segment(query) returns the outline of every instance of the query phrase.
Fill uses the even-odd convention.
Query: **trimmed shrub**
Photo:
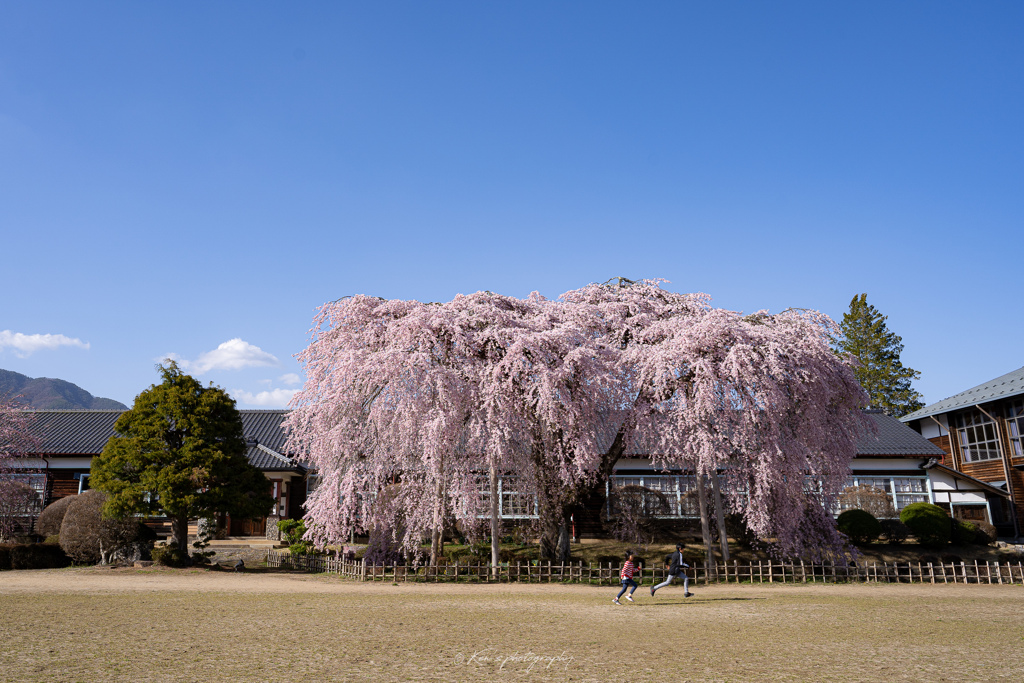
[[[884,519],[879,521],[881,528],[881,535],[885,538],[888,543],[895,545],[902,545],[910,535],[910,529],[904,524],[896,519]]]
[[[304,520],[298,520],[290,519],[282,519],[277,522],[277,528],[282,533],[283,539],[289,545],[300,541],[306,530]]]
[[[59,568],[69,566],[71,561],[59,546],[47,544],[25,544],[13,546],[10,551],[10,563],[12,569],[38,569]]]
[[[900,521],[904,523],[922,546],[933,548],[942,548],[949,542],[951,533],[950,519],[945,510],[933,504],[921,502],[909,505],[902,510],[900,516]]]
[[[281,533],[285,542],[289,544],[289,551],[291,555],[299,556],[304,555],[315,554],[315,550],[313,544],[302,539],[306,531],[304,520],[284,519],[277,522],[277,526]]]
[[[859,545],[868,544],[874,541],[881,532],[881,526],[876,518],[868,512],[858,509],[852,509],[841,513],[837,519],[837,524],[839,531],[846,535],[852,542]]]
[[[9,570],[12,568],[11,563],[11,545],[0,545],[0,571],[5,570]]]
[[[950,519],[950,535],[951,542],[955,545],[964,545],[973,544],[977,534],[977,527],[972,522],[956,519]]]
[[[188,553],[175,546],[161,546],[152,549],[151,554],[154,563],[159,565],[178,568],[191,566],[191,559]]]
[[[97,490],[91,489],[77,496],[66,511],[61,526],[59,541],[61,547],[70,558],[77,562],[93,564],[100,560],[100,530],[102,506],[106,498],[105,494]]]
[[[48,538],[52,536],[58,536],[65,515],[70,505],[77,499],[77,495],[70,495],[62,498],[52,503],[45,508],[40,515],[35,524],[35,532],[40,536]]]
[[[93,488],[77,496],[75,501],[70,504],[64,516],[59,537],[60,546],[71,559],[81,563],[95,563],[101,560],[105,562],[124,548],[138,542],[144,543],[148,551],[148,543],[139,538],[151,538],[150,532],[134,518],[118,519],[104,519],[101,511],[108,495]]]
[[[997,539],[997,532],[994,526],[987,522],[980,521],[974,522],[976,529],[976,535],[974,543],[983,546],[993,544]]]
[[[306,541],[300,541],[289,546],[289,553],[294,556],[309,555],[316,554],[312,544]]]

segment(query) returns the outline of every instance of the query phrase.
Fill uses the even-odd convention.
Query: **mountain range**
[[[48,378],[34,378],[12,371],[0,369],[0,398],[15,398],[21,407],[43,410],[78,409],[115,410],[126,410],[127,406],[113,399],[96,397],[87,391],[74,384],[60,379]]]

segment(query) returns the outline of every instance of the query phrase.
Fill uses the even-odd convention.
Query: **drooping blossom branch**
[[[478,476],[497,469],[527,477],[539,499],[543,554],[556,560],[566,557],[565,512],[627,452],[647,454],[658,467],[707,475],[721,470],[732,483],[729,501],[756,534],[775,538],[782,553],[806,550],[808,522],[829,527],[814,538],[814,545],[841,543],[825,519],[847,473],[858,431],[864,428],[863,394],[845,361],[832,353],[828,342],[835,325],[822,314],[804,311],[745,315],[711,307],[708,296],[670,293],[656,281],[621,281],[574,290],[551,302],[535,294],[523,300],[482,292],[438,304],[353,297],[324,305],[316,316],[309,346],[300,354],[308,379],[288,420],[292,450],[305,453],[321,479],[307,504],[310,538],[321,544],[338,542],[351,531],[381,524],[381,509],[401,510],[402,543],[411,551],[449,515],[469,521],[480,517]],[[374,505],[382,489],[401,483],[403,506]]]

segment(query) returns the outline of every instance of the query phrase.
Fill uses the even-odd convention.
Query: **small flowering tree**
[[[31,430],[31,413],[23,411],[15,400],[3,397],[0,401],[0,538],[10,538],[20,532],[27,532],[31,530],[32,515],[39,511],[40,501],[37,493],[21,477],[34,471],[25,467],[25,459],[37,449],[37,436]]]

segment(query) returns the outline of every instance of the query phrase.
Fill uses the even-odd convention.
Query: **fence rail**
[[[766,560],[746,563],[735,562],[700,565],[686,570],[693,583],[736,583],[759,584],[790,583],[872,583],[997,584],[1024,585],[1024,563],[963,562],[945,563],[869,563],[845,564]],[[296,556],[268,549],[267,567],[287,568],[310,572],[336,574],[349,579],[361,581],[506,583],[511,582],[538,583],[584,583],[600,585],[618,585],[620,567],[612,563],[572,563],[530,562],[504,563],[495,568],[486,563],[468,564],[458,563],[436,566],[375,565],[329,556]],[[641,581],[663,581],[668,571],[659,568],[642,568]]]

